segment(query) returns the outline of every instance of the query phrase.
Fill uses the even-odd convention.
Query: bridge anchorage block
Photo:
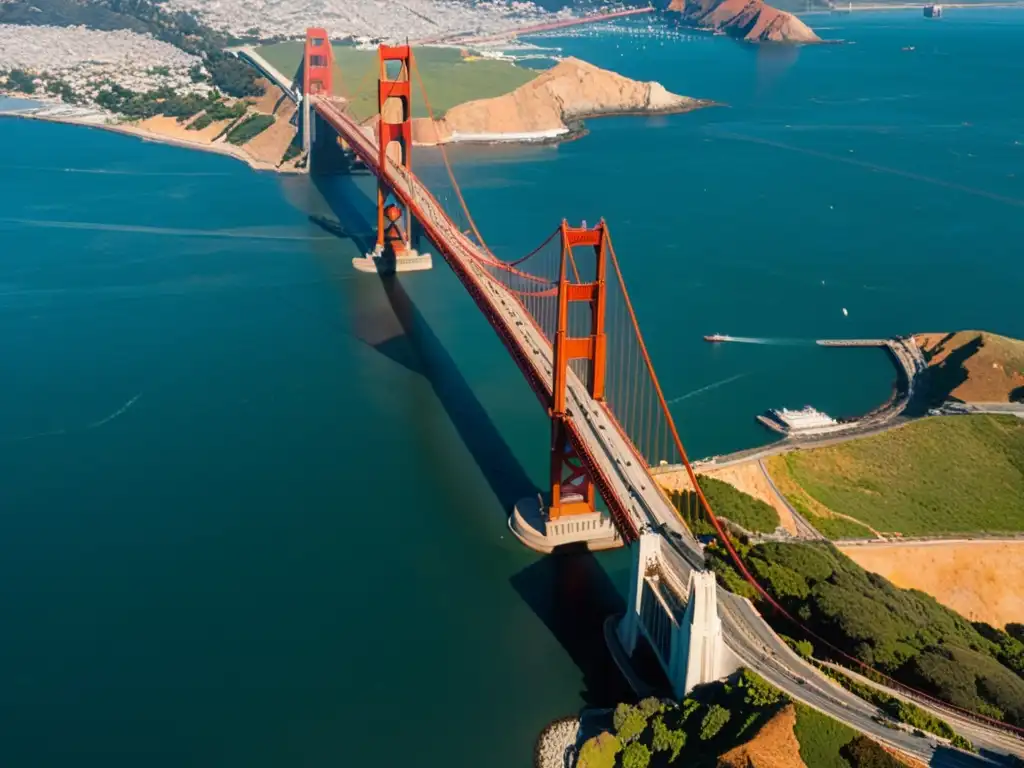
[[[656,691],[638,675],[632,662],[638,642],[642,641],[653,654],[671,685],[675,698],[680,701],[698,686],[725,679],[742,667],[742,662],[726,644],[718,604],[718,589],[715,574],[709,570],[695,570],[685,559],[670,553],[672,546],[660,533],[643,533],[633,547],[634,561],[630,576],[627,611],[620,616],[609,616],[604,625],[605,639],[614,661],[639,697],[651,695]]]

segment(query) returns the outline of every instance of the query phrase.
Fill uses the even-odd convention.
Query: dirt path
[[[878,543],[840,546],[841,551],[867,570],[881,574],[899,587],[920,589],[971,620],[982,621],[1001,627],[1010,622],[1024,622],[1024,540],[959,540],[907,544],[895,543]]]
[[[768,460],[765,465],[776,485],[782,493],[791,499],[799,499],[801,503],[798,508],[804,507],[812,513],[808,518],[809,522],[813,525],[815,516],[827,518],[836,518],[843,519],[861,526],[872,533],[877,539],[886,539],[883,534],[860,520],[848,515],[836,512],[819,501],[806,492],[797,482],[790,473],[784,457],[778,456]]]

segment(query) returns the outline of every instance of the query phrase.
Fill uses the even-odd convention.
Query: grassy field
[[[1024,528],[1024,420],[1006,416],[975,415],[928,418],[885,433],[824,448],[794,452],[768,463],[784,494],[799,509],[847,515],[881,532],[908,535],[980,532],[1019,532]],[[780,473],[780,458],[786,470]]]
[[[539,72],[506,62],[480,59],[465,62],[456,49],[415,48],[414,60],[420,71],[435,117],[441,117],[451,107],[472,100],[505,94],[533,79]],[[335,91],[352,99],[352,111],[359,118],[365,118],[377,113],[376,83],[378,63],[376,51],[361,51],[351,47],[334,46],[335,66]],[[297,72],[302,60],[303,42],[285,42],[257,48],[258,52],[278,70],[287,75]],[[413,78],[413,117],[428,116],[415,74]]]
[[[806,766],[816,768],[850,768],[849,762],[840,754],[840,750],[855,737],[856,732],[847,726],[801,703],[796,703],[796,723],[794,732],[800,745],[800,754]]]
[[[792,476],[789,463],[786,455],[777,455],[766,460],[765,465],[776,486],[794,508],[813,526],[823,535],[831,540],[872,538],[874,534],[868,527],[847,519],[838,517],[809,495]]]

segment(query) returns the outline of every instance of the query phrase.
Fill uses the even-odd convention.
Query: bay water
[[[523,550],[505,528],[508,507],[545,484],[547,418],[495,336],[446,266],[386,282],[352,272],[373,218],[370,179],[285,177],[254,173],[237,161],[78,127],[3,118],[0,172],[0,561],[2,762],[19,766],[343,765],[526,766],[539,728],[556,717],[625,695],[601,644],[600,621],[622,607],[630,554],[542,558]],[[1019,98],[1024,11],[975,9],[928,22],[912,11],[808,18],[824,35],[847,44],[796,49],[753,48],[706,35],[673,41],[615,35],[538,40],[624,74],[726,104],[683,116],[591,120],[586,138],[556,147],[455,149],[450,153],[474,215],[495,252],[511,256],[533,247],[561,219],[607,219],[656,367],[691,456],[721,453],[770,440],[752,417],[766,408],[810,403],[838,417],[865,411],[887,398],[894,370],[879,351],[818,349],[812,340],[979,327],[1023,337],[1024,105]],[[715,331],[762,342],[708,346],[700,337]],[[441,177],[437,155],[419,152],[425,176]],[[340,219],[346,238],[317,222]]]

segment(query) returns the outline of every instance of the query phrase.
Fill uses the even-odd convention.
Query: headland
[[[760,0],[671,0],[667,10],[679,13],[683,22],[698,28],[707,29],[752,43],[773,43],[806,44],[822,42],[821,38],[805,23],[792,14],[778,9]]]
[[[153,65],[140,74],[124,74],[125,61],[148,53],[153,42],[126,31],[117,35],[131,44],[99,63],[90,58],[62,64],[39,58],[31,45],[11,59],[17,66],[0,83],[10,95],[43,101],[40,106],[22,108],[5,114],[102,128],[151,140],[233,156],[262,171],[302,172],[306,164],[299,145],[294,93],[281,89],[241,58],[230,57],[231,65],[244,85],[229,93],[199,59],[163,43],[154,50],[170,63]],[[575,58],[566,58],[544,72],[462,50],[443,48],[421,48],[416,51],[418,74],[436,102],[431,105],[414,96],[413,143],[429,146],[459,142],[490,143],[552,143],[576,139],[585,133],[583,120],[603,116],[677,114],[713,105],[712,101],[671,94],[660,83],[635,81]],[[340,45],[336,50],[336,81],[352,112],[372,131],[376,120],[376,51]],[[281,73],[297,72],[302,43],[282,43],[257,49],[259,55]],[[86,47],[105,44],[105,32],[44,28],[55,44],[77,43]],[[120,71],[123,82],[110,81]]]
[[[569,139],[582,130],[582,120],[606,116],[676,114],[711,106],[713,102],[672,94],[657,82],[641,82],[630,79],[575,58],[567,58],[508,94],[469,102],[455,106],[439,119],[422,118],[413,122],[414,142],[428,146],[456,142],[501,142]]]
[[[413,143],[428,146],[452,143],[550,143],[575,139],[584,131],[583,120],[604,116],[676,114],[714,105],[713,101],[671,94],[660,83],[635,81],[571,56],[559,61],[551,69],[539,71],[518,65],[515,61],[482,56],[466,49],[422,47],[414,49],[418,74],[430,96],[431,104],[424,103],[418,87],[412,89]],[[350,113],[373,129],[377,112],[375,78],[377,62],[375,51],[337,45],[335,50],[335,82],[341,82]],[[283,43],[257,48],[258,54],[283,73],[295,71],[301,58],[301,44]]]

